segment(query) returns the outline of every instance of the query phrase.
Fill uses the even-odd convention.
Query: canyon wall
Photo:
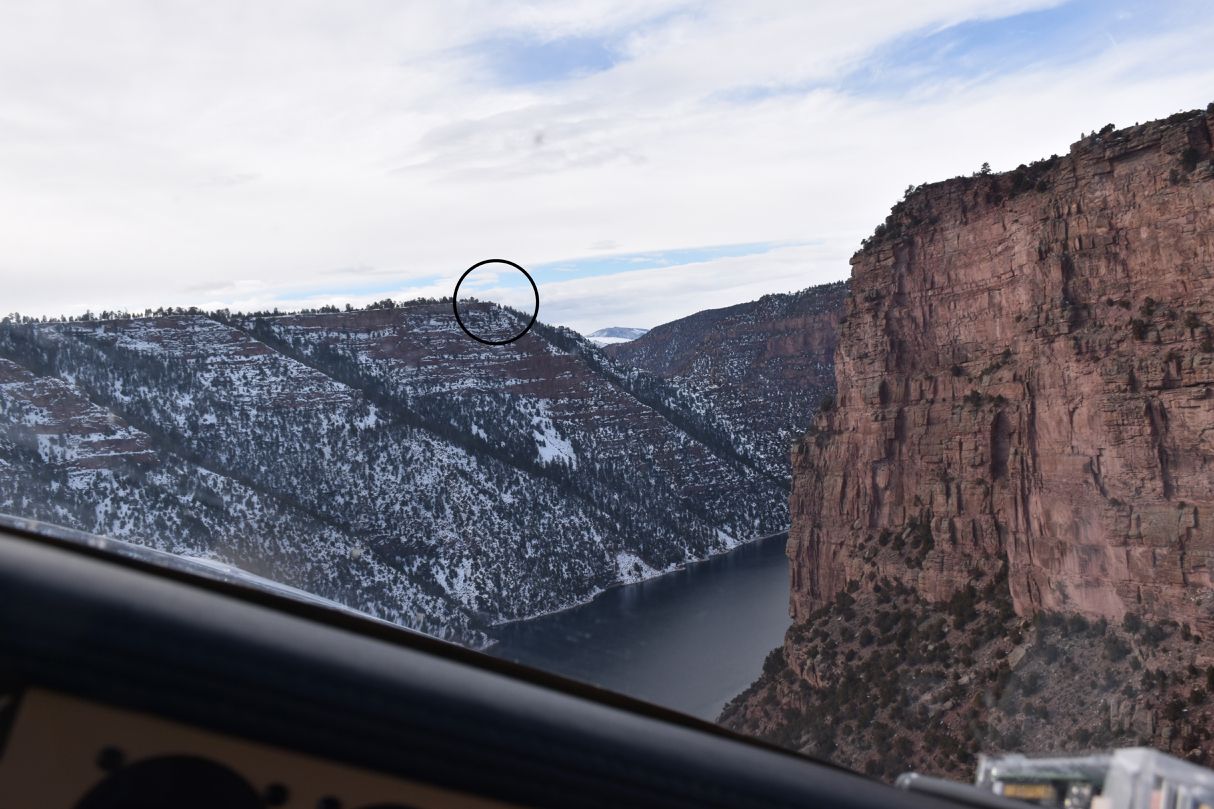
[[[421,300],[357,310],[280,315],[183,312],[162,316],[64,322],[0,321],[0,511],[230,564],[412,628],[475,646],[486,642],[483,626],[582,604],[613,584],[647,579],[788,526],[786,488],[754,462],[698,392],[614,362],[574,332],[539,324],[510,346],[484,346],[462,333],[447,302]],[[490,304],[473,304],[464,316],[518,325],[519,314]]]
[[[837,397],[794,448],[791,511],[792,608],[801,621],[844,590],[868,589],[885,577],[941,602],[979,576],[1006,576],[1014,609],[1020,615],[1056,610],[1119,620],[1128,612],[1186,623],[1210,638],[1214,629],[1214,296],[1214,107],[1209,109],[1117,131],[1110,126],[1073,144],[1069,153],[1005,173],[959,178],[912,189],[856,256],[836,358]]]
[[[837,282],[790,293],[768,295],[754,301],[701,312],[658,326],[635,340],[608,346],[603,350],[612,357],[677,384],[701,397],[705,409],[719,414],[741,448],[773,476],[785,481],[790,478],[788,445],[807,428],[822,398],[834,394],[834,359],[840,314],[847,291],[846,282]]]

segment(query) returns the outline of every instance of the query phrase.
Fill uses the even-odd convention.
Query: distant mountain
[[[582,603],[614,583],[649,577],[787,527],[786,494],[693,390],[615,363],[575,332],[537,324],[525,338],[506,346],[483,346],[460,332],[447,303],[424,301],[342,313],[210,317],[200,314],[116,320],[0,326],[0,509],[224,562],[427,632],[475,644],[485,639],[479,627]],[[466,317],[488,321],[520,317],[491,304],[476,304]]]
[[[637,339],[647,333],[647,329],[627,327],[608,327],[591,333],[588,337],[594,343],[601,346],[622,343]]]
[[[844,281],[786,294],[772,294],[751,302],[701,312],[654,328],[638,339],[603,349],[612,357],[652,373],[694,393],[701,410],[718,414],[731,434],[768,473],[787,481],[789,477],[789,443],[807,429],[821,400],[834,392],[834,355],[840,318],[848,287]]]

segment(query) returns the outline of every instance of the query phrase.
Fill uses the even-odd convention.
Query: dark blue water
[[[499,642],[489,650],[492,654],[574,678],[710,720],[715,719],[726,702],[756,680],[768,651],[781,644],[788,625],[788,566],[784,554],[786,534],[753,542],[727,554],[656,579],[609,590],[590,603],[570,610],[497,628],[493,633]]]

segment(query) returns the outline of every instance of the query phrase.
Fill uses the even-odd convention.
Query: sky
[[[1214,102],[1214,7],[1204,0],[1007,0],[870,0],[866,2],[503,1],[271,0],[63,2],[0,3],[0,312],[48,315],[166,306],[283,309],[451,294],[461,273],[482,259],[506,258],[528,268],[540,289],[540,319],[586,332],[609,326],[652,326],[696,311],[848,277],[850,257],[908,185],[974,172],[985,160],[999,171],[1068,149],[1082,134],[1112,122],[1122,127]]]

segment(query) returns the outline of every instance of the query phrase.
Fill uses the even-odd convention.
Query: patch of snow
[[[637,555],[627,551],[620,551],[616,557],[616,565],[620,583],[635,583],[646,580],[660,574],[662,572],[649,565]]]
[[[576,468],[578,464],[578,459],[570,440],[561,436],[554,426],[553,421],[549,418],[545,400],[537,400],[539,415],[534,416],[532,420],[532,427],[537,445],[538,456],[541,464],[549,465],[559,460],[565,462],[572,468]]]
[[[377,426],[380,422],[377,409],[375,405],[370,405],[368,414],[355,420],[355,426],[359,429],[363,430],[372,428]]]
[[[476,604],[478,596],[478,591],[473,578],[471,560],[464,558],[456,565],[443,569],[437,565],[434,569],[435,578],[440,587],[454,598],[465,604]]]
[[[716,532],[718,540],[722,542],[724,547],[728,549],[733,549],[742,544],[742,540],[736,538],[723,530],[718,528]]]

